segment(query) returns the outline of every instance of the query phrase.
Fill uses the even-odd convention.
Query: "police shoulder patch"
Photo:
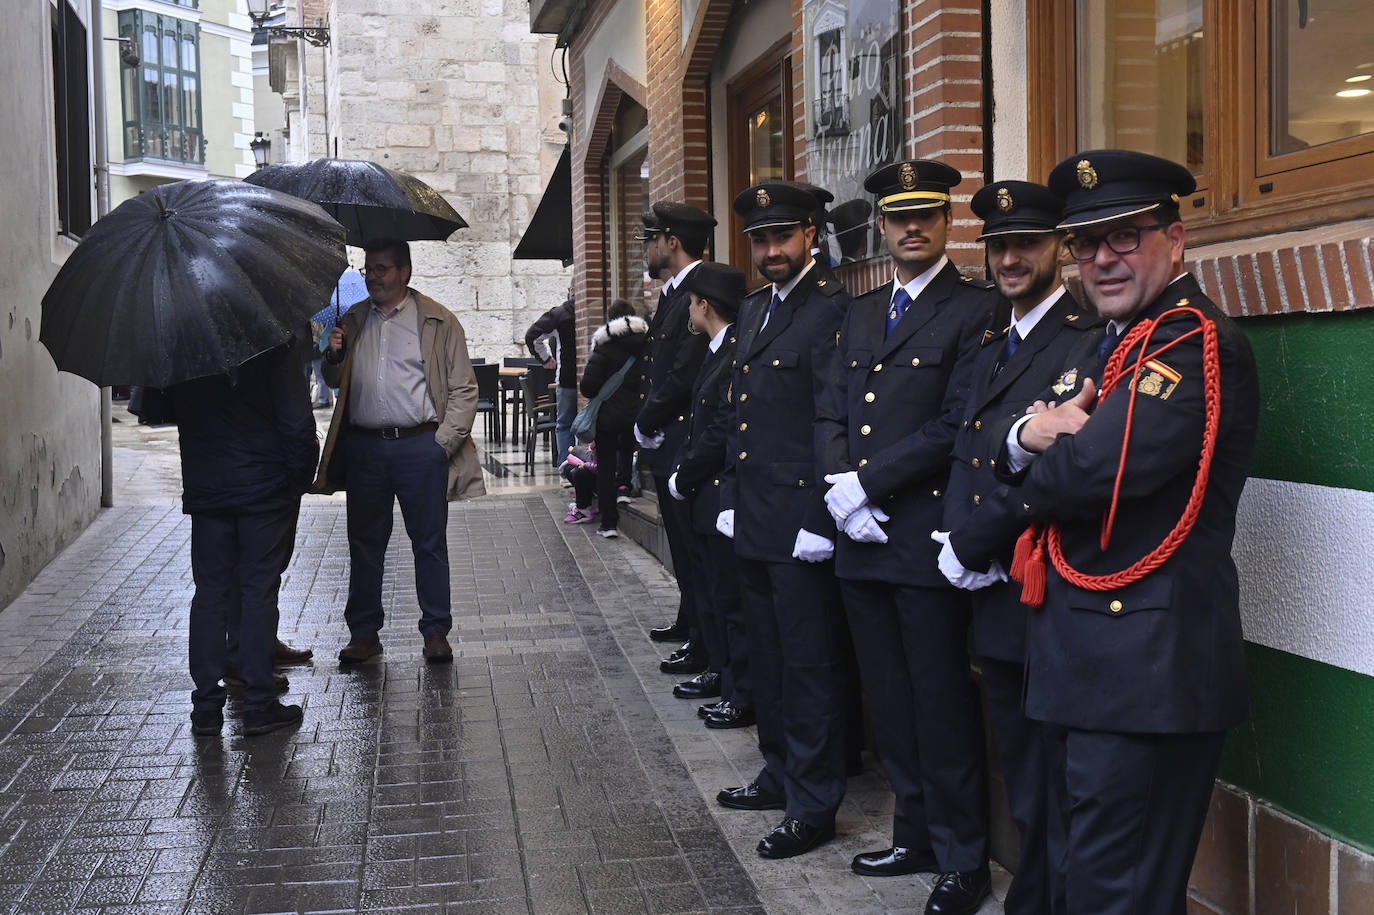
[[[1156,358],[1143,363],[1134,385],[1137,393],[1166,400],[1170,397],[1184,377],[1170,366]]]

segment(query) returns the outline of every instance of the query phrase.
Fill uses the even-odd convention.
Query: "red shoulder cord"
[[[1179,522],[1156,548],[1126,569],[1104,575],[1087,575],[1071,567],[1062,553],[1062,525],[1055,521],[1042,531],[1040,524],[1032,524],[1018,539],[1009,576],[1023,584],[1022,602],[1037,608],[1044,602],[1046,549],[1057,572],[1070,584],[1089,591],[1110,591],[1143,579],[1169,559],[1195,526],[1206,490],[1218,435],[1221,401],[1219,352],[1216,325],[1194,307],[1175,307],[1153,320],[1143,321],[1130,331],[1109,359],[1103,373],[1099,402],[1105,401],[1126,374],[1122,369],[1130,351],[1139,346],[1139,354],[1131,370],[1130,395],[1120,460],[1110,506],[1103,518],[1100,546],[1105,551],[1109,545],[1116,516],[1131,435],[1138,378],[1144,365],[1179,343],[1199,333],[1203,334],[1204,360],[1205,425],[1197,475],[1190,497]],[[1200,326],[1149,352],[1150,337],[1167,318],[1186,315],[1195,316]]]

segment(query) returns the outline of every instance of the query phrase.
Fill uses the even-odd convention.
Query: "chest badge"
[[[1061,396],[1076,387],[1078,380],[1079,370],[1076,368],[1072,368],[1062,374],[1056,383],[1052,385],[1051,389],[1057,396]]]

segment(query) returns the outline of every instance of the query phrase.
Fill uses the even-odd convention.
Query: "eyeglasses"
[[[1164,230],[1169,224],[1158,224],[1122,226],[1099,236],[1070,236],[1066,242],[1071,254],[1077,261],[1086,262],[1095,259],[1100,245],[1104,243],[1114,254],[1123,255],[1132,253],[1140,247],[1142,232],[1150,230]]]
[[[378,264],[358,268],[358,272],[366,278],[370,276],[384,277],[390,271],[398,268],[394,265],[388,265]]]

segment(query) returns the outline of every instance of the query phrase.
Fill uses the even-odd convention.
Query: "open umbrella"
[[[404,240],[445,240],[455,231],[468,225],[438,191],[413,176],[388,169],[369,161],[323,158],[300,163],[279,163],[262,168],[243,180],[250,183],[284,192],[319,204],[346,228],[348,245],[362,246],[373,239],[386,238]]]
[[[62,266],[43,299],[40,338],[61,370],[78,374],[100,385],[129,384],[163,387],[200,377],[228,373],[249,358],[285,342],[304,329],[311,314],[328,295],[346,264],[343,229],[318,207],[289,195],[231,180],[180,181],[153,188],[125,202],[95,224]]]
[[[351,268],[345,270],[338,278],[335,290],[331,294],[329,303],[314,314],[310,319],[330,327],[338,317],[340,310],[350,307],[368,296],[365,280],[360,272]]]

